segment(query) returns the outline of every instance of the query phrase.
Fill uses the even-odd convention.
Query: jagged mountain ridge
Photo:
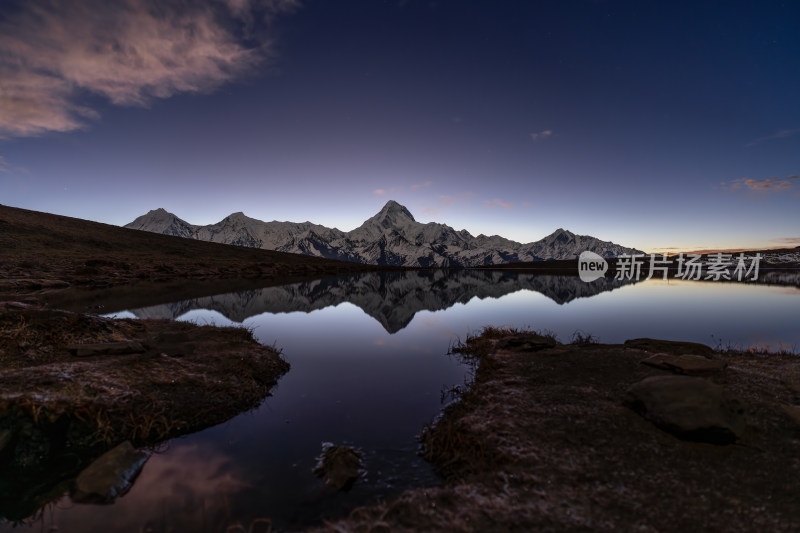
[[[417,222],[407,208],[390,200],[378,213],[349,233],[309,222],[265,222],[248,217],[240,212],[231,214],[218,223],[204,226],[195,226],[162,209],[153,210],[126,225],[127,228],[201,240],[380,265],[428,267],[452,267],[488,265],[522,261],[535,261],[553,259],[573,259],[586,249],[605,257],[642,252],[589,236],[577,235],[561,228],[539,241],[523,244],[498,236],[473,236],[465,230],[457,231],[446,224]]]

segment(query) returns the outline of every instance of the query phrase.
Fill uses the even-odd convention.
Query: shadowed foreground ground
[[[425,454],[447,478],[443,487],[411,490],[387,503],[356,510],[348,519],[328,524],[322,531],[794,531],[800,530],[800,426],[783,406],[800,402],[798,355],[719,354],[704,346],[687,343],[640,343],[636,346],[600,344],[527,346],[503,342],[511,333],[491,329],[461,349],[479,365],[474,383],[458,403],[450,404],[437,424],[423,433]],[[720,445],[682,440],[657,427],[632,409],[629,387],[649,376],[673,374],[640,363],[655,352],[694,353],[713,361],[724,360],[728,368],[702,378],[721,385],[733,403],[744,407],[745,428],[736,444]]]
[[[25,519],[46,503],[73,489],[75,477],[105,451],[126,441],[139,448],[218,424],[260,403],[289,367],[276,350],[259,344],[245,328],[223,328],[163,320],[117,320],[31,306],[22,303],[0,302],[0,507],[0,517],[15,520]]]

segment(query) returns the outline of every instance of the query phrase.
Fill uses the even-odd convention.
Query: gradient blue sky
[[[523,242],[537,240],[559,227],[646,250],[800,246],[800,2],[428,1],[218,0],[214,1],[80,0],[58,3],[28,0],[0,3],[0,203],[122,225],[159,206],[194,224],[214,223],[236,210],[263,220],[310,221],[352,230],[391,198],[407,206],[420,222],[437,221],[474,233],[497,234]]]

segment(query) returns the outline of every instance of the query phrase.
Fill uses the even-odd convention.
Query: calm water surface
[[[150,458],[130,492],[109,506],[73,504],[66,495],[21,525],[0,524],[0,530],[69,531],[221,531],[238,522],[247,528],[268,517],[278,529],[299,529],[326,516],[339,516],[356,506],[394,495],[407,487],[439,483],[430,466],[417,457],[417,434],[442,410],[442,390],[468,380],[468,369],[446,354],[451,343],[487,325],[549,330],[568,342],[577,329],[611,344],[640,336],[748,346],[800,347],[800,289],[795,287],[711,282],[651,281],[624,285],[604,279],[587,285],[576,278],[495,272],[444,272],[439,271],[360,275],[210,297],[118,312],[115,316],[168,318],[221,325],[244,324],[263,343],[280,347],[292,367],[261,406],[223,424],[167,443]],[[352,445],[363,450],[367,474],[348,493],[338,493],[324,486],[311,472],[324,442]]]

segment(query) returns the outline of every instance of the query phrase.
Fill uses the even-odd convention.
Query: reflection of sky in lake
[[[540,295],[526,291],[514,293],[497,300],[472,301],[468,306],[455,308],[447,312],[448,324],[462,334],[467,327],[478,328],[485,324],[518,326],[552,330],[563,341],[569,341],[576,330],[595,335],[603,342],[614,343],[637,337],[650,337],[712,343],[712,337],[745,346],[762,343],[800,346],[800,330],[797,326],[797,319],[800,315],[800,288],[727,283],[650,280],[639,284],[625,286],[612,291],[558,305]]]
[[[53,507],[45,512],[45,520],[67,531],[107,531],[110,524],[153,525],[156,532],[171,526],[186,530],[222,530],[239,519],[246,526],[259,517],[271,516],[282,528],[334,512],[342,513],[377,496],[390,496],[405,486],[436,482],[428,466],[416,456],[416,437],[422,426],[440,411],[442,386],[464,383],[466,370],[445,354],[453,341],[486,325],[526,327],[549,330],[566,342],[576,330],[593,334],[603,342],[621,342],[628,338],[649,337],[713,343],[712,335],[724,343],[800,345],[800,330],[795,326],[800,312],[800,290],[795,287],[651,280],[559,304],[537,292],[522,290],[497,298],[474,298],[466,304],[456,303],[444,311],[418,311],[407,327],[392,334],[361,308],[346,302],[311,312],[263,313],[243,320],[261,342],[281,348],[292,367],[263,405],[226,423],[174,441],[149,461],[130,493],[109,507],[77,505],[66,511]],[[339,494],[325,488],[311,472],[323,441],[350,444],[365,450],[367,477],[349,493]],[[233,323],[219,312],[196,309],[179,316],[181,320],[224,325]],[[171,487],[159,492],[154,487]]]

